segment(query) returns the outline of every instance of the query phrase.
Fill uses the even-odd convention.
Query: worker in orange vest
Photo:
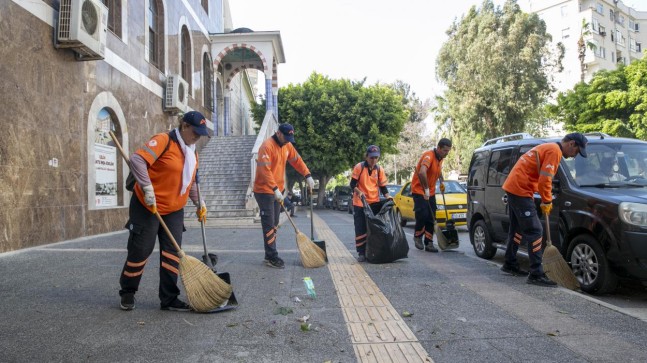
[[[277,132],[272,136],[263,142],[258,152],[256,174],[253,189],[254,195],[259,207],[264,240],[265,256],[265,262],[269,267],[278,268],[284,268],[284,262],[278,255],[276,245],[277,231],[282,203],[284,202],[285,174],[286,162],[291,164],[305,178],[311,192],[314,187],[314,181],[308,168],[292,144],[295,143],[293,126],[287,123],[280,125]]]
[[[520,157],[512,169],[502,187],[506,191],[508,204],[510,224],[504,264],[501,268],[502,271],[516,276],[528,276],[527,283],[541,286],[556,287],[556,283],[548,278],[543,271],[542,264],[543,251],[542,246],[543,230],[534,201],[534,193],[539,193],[541,200],[540,209],[547,217],[552,209],[552,181],[557,172],[562,156],[569,158],[574,157],[579,153],[582,157],[586,157],[586,146],[588,141],[585,136],[580,133],[570,133],[559,142],[541,144],[533,148]],[[516,258],[517,251],[522,242],[527,244],[530,263],[530,273],[521,269]]]
[[[443,138],[439,140],[436,148],[424,152],[418,162],[411,183],[411,188],[414,204],[415,219],[414,240],[415,247],[420,250],[425,250],[429,252],[439,252],[433,245],[433,236],[435,216],[437,208],[435,196],[435,188],[437,180],[440,180],[440,188],[444,193],[444,180],[442,174],[442,168],[443,160],[451,150],[452,146],[451,140]]]

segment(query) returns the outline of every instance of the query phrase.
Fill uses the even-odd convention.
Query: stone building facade
[[[1,125],[5,135],[0,140],[0,252],[120,230],[126,222],[130,195],[123,186],[128,170],[108,134],[112,130],[129,154],[155,134],[176,127],[180,111],[198,110],[211,120],[216,134],[223,135],[223,110],[217,106],[225,93],[243,110],[257,97],[249,87],[237,92],[224,92],[222,78],[213,59],[210,35],[224,33],[232,28],[227,0],[129,0],[3,0],[0,4],[0,69]],[[60,12],[69,10],[68,6],[84,7],[103,6],[108,10],[106,19],[100,18],[83,26],[101,26],[102,20],[107,23],[102,59],[84,60],[78,54],[84,50],[61,47],[57,31]],[[168,108],[168,80],[178,74],[186,81],[188,97],[182,109]],[[229,133],[244,133],[245,126]]]

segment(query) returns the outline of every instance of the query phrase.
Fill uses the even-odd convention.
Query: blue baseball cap
[[[586,146],[588,142],[588,140],[583,134],[577,132],[568,134],[564,137],[565,139],[575,141],[575,142],[579,147],[579,154],[583,157],[587,158]]]
[[[204,116],[199,112],[195,111],[191,111],[184,114],[183,118],[183,122],[187,123],[193,126],[193,131],[197,134],[204,136],[209,136],[208,128],[207,126],[207,122]]]
[[[367,156],[370,157],[379,157],[380,155],[380,149],[378,146],[374,145],[370,145],[367,149]]]
[[[295,143],[294,134],[294,129],[292,125],[287,123],[286,123],[279,125],[279,130],[284,136],[288,142]]]

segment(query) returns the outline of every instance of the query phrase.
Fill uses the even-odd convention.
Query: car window
[[[404,196],[411,196],[411,183],[408,183],[402,191],[401,195],[402,194]]]
[[[451,194],[458,193],[463,194],[466,192],[465,191],[461,185],[456,181],[447,181],[447,180],[444,182],[445,186],[445,194]],[[441,194],[440,188],[439,187],[440,183],[439,180],[436,184],[436,189],[435,193],[437,194]]]
[[[387,190],[388,188],[389,195],[393,196],[394,195],[401,189],[401,185],[387,185]]]
[[[610,184],[625,184],[629,183],[641,185],[647,185],[647,146],[640,144],[597,144],[587,146],[588,158],[577,157],[572,160],[565,163],[571,174],[575,176],[575,180],[580,186],[587,185]]]
[[[488,178],[487,183],[488,185],[501,186],[504,182],[508,175],[512,167],[512,160],[513,148],[507,148],[505,149],[493,150],[488,169]]]
[[[471,161],[470,166],[468,178],[468,186],[485,186],[485,177],[486,177],[484,165],[486,164],[488,153],[485,151],[474,153]]]

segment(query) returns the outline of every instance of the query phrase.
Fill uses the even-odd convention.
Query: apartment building
[[[552,36],[554,44],[560,42],[565,46],[565,56],[563,62],[564,69],[561,74],[555,75],[556,81],[555,85],[558,91],[565,91],[570,89],[582,79],[582,69],[579,58],[578,41],[583,33],[586,47],[584,62],[584,81],[589,81],[595,72],[605,69],[615,69],[618,64],[628,64],[633,60],[642,58],[644,49],[647,45],[647,11],[639,11],[625,5],[622,1],[610,0],[522,0],[518,3],[524,11],[537,13],[546,23],[548,31]]]

